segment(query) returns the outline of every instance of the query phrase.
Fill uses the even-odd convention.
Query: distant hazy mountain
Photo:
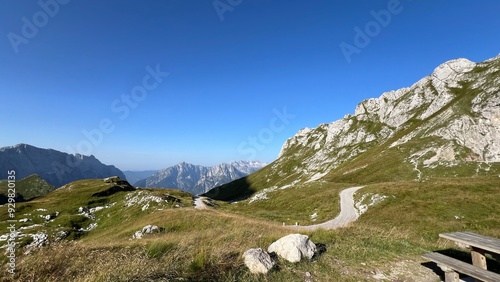
[[[216,186],[224,184],[247,175],[258,170],[267,164],[255,161],[238,161],[227,164],[225,163],[210,167],[195,165],[183,162],[171,167],[161,170],[150,177],[141,180],[135,183],[135,186],[146,187],[153,187],[176,188],[195,194],[203,193]]]
[[[118,176],[125,179],[125,175],[116,167],[103,164],[93,156],[86,156],[79,154],[73,155],[51,149],[44,149],[25,144],[19,144],[15,146],[0,148],[0,179],[7,179],[7,172],[15,169],[16,179],[24,178],[35,173],[50,184],[59,187],[63,185],[80,179],[101,178],[112,176]]]
[[[147,178],[158,172],[158,170],[151,170],[137,171],[133,171],[127,170],[129,171],[123,171],[124,175],[125,173],[126,178],[129,183],[135,183],[140,180]]]

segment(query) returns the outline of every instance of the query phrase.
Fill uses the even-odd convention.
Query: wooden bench
[[[438,235],[442,238],[451,240],[463,247],[470,249],[472,258],[472,265],[452,258],[439,253],[431,253],[423,255],[423,257],[436,263],[445,273],[445,282],[458,282],[459,280],[458,272],[468,275],[476,279],[476,281],[489,281],[500,282],[500,274],[495,273],[487,270],[485,252],[494,255],[500,254],[500,239],[493,238],[469,232],[455,232],[453,233],[446,233]]]
[[[484,269],[487,269],[485,253],[496,254],[500,254],[500,239],[488,237],[470,232],[455,232],[453,233],[446,233],[438,235],[442,238],[448,239],[454,241],[465,248],[470,249],[472,258],[473,265],[477,266]]]
[[[469,276],[480,280],[486,282],[500,282],[500,274],[495,273],[478,267],[473,265],[450,257],[439,253],[434,252],[430,253],[421,256],[427,259],[434,262],[442,269],[445,274],[445,282],[459,282],[459,276],[458,272],[462,273]]]

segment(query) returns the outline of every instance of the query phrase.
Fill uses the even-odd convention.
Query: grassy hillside
[[[22,179],[15,182],[16,196],[16,202],[28,200],[45,195],[46,194],[55,189],[55,187],[49,184],[44,180],[38,176],[38,175],[34,174]],[[6,203],[8,198],[7,196],[8,192],[8,180],[0,180],[0,204]]]
[[[328,251],[313,263],[305,261],[295,265],[280,261],[277,268],[266,276],[254,276],[248,272],[241,258],[242,253],[252,247],[265,247],[282,236],[295,232],[282,226],[285,217],[308,225],[312,207],[324,219],[338,212],[338,193],[345,185],[322,182],[268,193],[269,200],[255,201],[249,205],[250,198],[235,204],[222,203],[218,209],[196,210],[191,205],[191,195],[176,190],[154,189],[117,189],[115,184],[97,180],[84,180],[69,184],[45,196],[17,206],[16,218],[30,217],[32,221],[16,223],[18,229],[38,224],[43,226],[24,229],[23,233],[47,232],[51,236],[61,230],[70,231],[70,235],[56,243],[51,237],[49,245],[25,255],[23,246],[18,247],[17,275],[13,277],[2,275],[1,281],[180,281],[273,281],[303,281],[307,271],[318,281],[377,281],[372,277],[377,274],[401,281],[436,281],[433,272],[422,266],[421,253],[447,249],[459,257],[467,258],[467,254],[455,248],[452,244],[437,238],[440,232],[468,230],[500,238],[500,177],[479,177],[469,178],[436,178],[425,182],[405,181],[368,185],[356,194],[357,201],[365,194],[379,194],[387,196],[385,200],[371,207],[350,227],[329,231],[319,231],[307,233],[313,241],[326,244]],[[164,204],[151,203],[147,209],[142,210],[146,202],[127,205],[130,199],[151,196],[166,197],[172,200]],[[164,230],[158,234],[147,235],[141,240],[131,239],[134,232],[149,224],[157,225]],[[97,207],[113,206],[94,212],[96,220],[84,219],[77,214],[80,206]],[[94,222],[98,224],[94,230],[83,232],[75,231]],[[56,214],[52,222],[36,217],[40,214]],[[0,230],[6,230],[6,218],[3,212],[0,218]],[[301,206],[293,207],[300,202],[308,203]],[[30,244],[26,238],[20,245]],[[7,258],[2,258],[3,265]]]

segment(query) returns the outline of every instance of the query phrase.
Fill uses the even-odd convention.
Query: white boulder
[[[267,274],[270,269],[274,266],[274,262],[271,258],[269,254],[260,248],[253,248],[255,249],[250,249],[246,251],[243,255],[245,265],[249,268],[250,272],[256,274]]]
[[[274,252],[281,257],[292,263],[299,262],[303,258],[311,259],[316,252],[316,245],[310,240],[308,236],[300,234],[290,234],[276,241],[269,246],[268,251],[270,253]]]
[[[160,233],[160,228],[158,226],[154,225],[147,225],[143,227],[142,232],[144,234]]]
[[[161,231],[160,227],[159,227],[155,225],[147,225],[143,227],[142,230],[136,231],[132,237],[134,239],[142,239],[143,235],[146,234],[160,233]]]

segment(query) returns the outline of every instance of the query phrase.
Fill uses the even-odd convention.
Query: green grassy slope
[[[294,231],[281,226],[282,219],[275,214],[287,205],[291,207],[285,216],[294,218],[293,206],[299,199],[308,204],[300,208],[305,210],[302,224],[308,224],[310,211],[308,206],[320,202],[316,207],[318,214],[335,214],[338,208],[337,194],[344,186],[327,183],[311,183],[306,187],[272,192],[284,197],[283,201],[225,204],[218,209],[198,210],[191,207],[191,195],[180,191],[159,189],[115,190],[114,194],[96,197],[114,186],[101,180],[87,180],[75,182],[45,196],[18,206],[19,219],[29,213],[34,220],[17,224],[18,229],[37,223],[44,226],[24,230],[25,233],[52,230],[72,230],[71,224],[84,227],[91,223],[70,218],[76,216],[78,207],[84,205],[96,207],[117,202],[113,206],[94,213],[98,227],[88,232],[74,233],[61,241],[24,255],[22,246],[18,247],[17,276],[1,276],[0,281],[173,281],[181,279],[188,281],[303,281],[306,272],[310,272],[317,281],[374,281],[373,275],[377,272],[401,281],[434,281],[433,272],[421,266],[421,253],[437,250],[445,250],[460,258],[467,258],[467,254],[455,248],[452,244],[438,238],[440,232],[468,230],[491,236],[500,237],[500,205],[500,177],[479,176],[473,178],[435,179],[424,182],[407,181],[391,182],[368,185],[356,194],[357,201],[365,194],[378,194],[387,196],[386,200],[369,208],[354,224],[340,230],[308,232],[313,241],[326,244],[328,251],[315,261],[290,264],[279,260],[278,267],[265,277],[251,275],[244,265],[241,256],[250,247],[266,247],[275,240]],[[174,202],[161,206],[153,204],[143,212],[143,203],[126,207],[126,200],[137,196],[140,191],[142,195],[173,196],[180,200],[181,205],[176,208]],[[147,224],[154,224],[164,229],[161,233],[147,236],[140,240],[131,240],[132,234]],[[39,213],[56,213],[60,213],[51,223],[34,219]],[[4,230],[6,217],[1,216],[0,230]],[[326,200],[330,200],[331,210],[327,210]],[[325,202],[317,197],[322,194]],[[312,189],[317,193],[306,193]],[[47,209],[42,212],[36,209]]]
[[[17,195],[15,199],[17,203],[18,202],[31,199],[42,196],[46,194],[55,189],[55,187],[49,184],[44,180],[39,177],[38,175],[34,174],[22,179],[15,182],[15,187]],[[6,203],[8,198],[8,180],[0,180],[0,204]]]

